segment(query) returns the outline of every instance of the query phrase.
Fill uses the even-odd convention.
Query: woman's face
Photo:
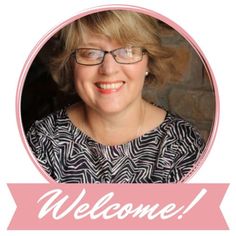
[[[74,63],[74,78],[76,91],[88,107],[94,109],[99,112],[109,114],[121,112],[132,106],[140,105],[142,98],[142,90],[145,78],[145,72],[148,71],[147,64],[148,66],[148,59],[147,55],[144,55],[142,60],[134,64],[118,64],[114,59],[111,54],[106,54],[103,63],[99,65],[87,66]],[[86,34],[84,37],[84,43],[78,47],[83,48],[93,48],[110,51],[121,47],[125,45],[119,45],[118,43],[103,36],[97,36],[90,34]]]

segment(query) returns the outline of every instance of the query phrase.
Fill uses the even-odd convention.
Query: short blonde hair
[[[151,81],[155,81],[161,84],[170,79],[174,71],[174,66],[171,62],[170,58],[173,52],[169,49],[165,48],[161,45],[160,34],[158,23],[158,20],[150,16],[140,13],[124,10],[108,10],[106,11],[97,12],[83,17],[64,27],[59,33],[61,48],[60,52],[51,60],[50,67],[53,78],[62,90],[74,92],[73,68],[73,64],[71,60],[71,54],[83,41],[84,32],[91,32],[98,35],[102,35],[112,39],[123,45],[128,45],[126,44],[142,47],[146,49],[149,60],[148,61],[149,74],[147,80]]]

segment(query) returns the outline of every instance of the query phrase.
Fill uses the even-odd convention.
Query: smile
[[[120,82],[106,83],[108,82],[104,83],[104,82],[99,83],[100,82],[96,83],[96,86],[100,92],[110,93],[112,92],[116,92],[121,88],[124,83],[125,82]]]

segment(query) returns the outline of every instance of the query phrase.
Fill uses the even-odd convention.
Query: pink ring
[[[197,44],[191,36],[183,29],[178,25],[166,17],[160,14],[145,8],[130,5],[113,4],[109,5],[103,5],[88,9],[70,18],[51,30],[39,40],[39,41],[33,49],[27,59],[20,74],[19,81],[17,86],[15,106],[17,123],[20,135],[24,146],[27,152],[34,163],[38,169],[42,174],[48,182],[55,183],[55,181],[46,174],[33,155],[27,142],[23,128],[22,124],[21,115],[21,96],[23,87],[27,74],[32,63],[36,56],[40,50],[49,39],[57,32],[65,26],[79,18],[92,13],[107,10],[111,10],[120,9],[134,11],[146,14],[151,16],[162,21],[173,28],[185,38],[189,42],[201,59],[207,71],[212,82],[215,96],[215,104],[216,102],[215,111],[215,117],[214,124],[209,137],[205,148],[196,166],[192,170],[190,174],[185,178],[184,178],[182,182],[185,182],[191,178],[201,166],[209,153],[215,139],[218,127],[220,106],[219,100],[219,96],[216,81],[210,66],[206,58],[201,50]]]

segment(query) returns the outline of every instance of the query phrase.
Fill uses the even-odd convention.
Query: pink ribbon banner
[[[118,230],[129,230],[133,229],[146,230],[226,230],[229,229],[220,209],[220,205],[229,184],[124,184],[53,184],[7,184],[16,203],[16,211],[7,229],[12,230],[103,230],[101,229],[109,230],[113,229]]]

